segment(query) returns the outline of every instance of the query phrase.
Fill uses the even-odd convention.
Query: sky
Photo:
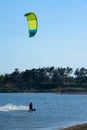
[[[24,70],[29,69],[43,67],[51,67],[53,66],[57,68],[58,67],[70,67],[74,69],[83,67],[87,68],[87,1],[85,0],[42,0],[44,1],[38,0],[0,0],[0,74],[12,73],[15,69],[16,68],[17,68],[21,71],[26,71]],[[34,37],[30,38],[28,36],[28,30],[26,17],[23,15],[30,12],[34,12],[36,14],[38,21],[38,29],[37,33]]]

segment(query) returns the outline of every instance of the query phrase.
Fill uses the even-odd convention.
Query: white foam
[[[17,106],[10,103],[8,104],[7,104],[3,106],[0,107],[0,111],[23,111],[28,110],[28,106],[21,106],[23,105]]]

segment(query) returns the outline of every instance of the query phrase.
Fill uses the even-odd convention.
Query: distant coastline
[[[3,93],[21,92],[55,92],[63,94],[87,94],[87,69],[82,67],[81,69],[77,68],[74,72],[73,69],[69,67],[65,68],[60,67],[56,68],[52,67],[44,67],[42,68],[35,69],[28,70],[28,69],[22,72],[21,73],[17,67],[11,74],[1,74],[0,77],[0,92]]]
[[[60,94],[83,94],[84,95],[85,94],[86,96],[87,92],[60,92]]]

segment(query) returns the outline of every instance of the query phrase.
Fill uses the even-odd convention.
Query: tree
[[[75,74],[77,83],[82,84],[83,84],[87,83],[87,69],[86,69],[82,67],[81,69],[77,68],[74,74]]]

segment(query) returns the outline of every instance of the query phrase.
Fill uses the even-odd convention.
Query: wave
[[[2,112],[7,111],[24,111],[28,110],[28,106],[21,106],[23,105],[17,106],[10,103],[8,104],[7,104],[3,106],[0,107],[0,111],[4,111]]]

